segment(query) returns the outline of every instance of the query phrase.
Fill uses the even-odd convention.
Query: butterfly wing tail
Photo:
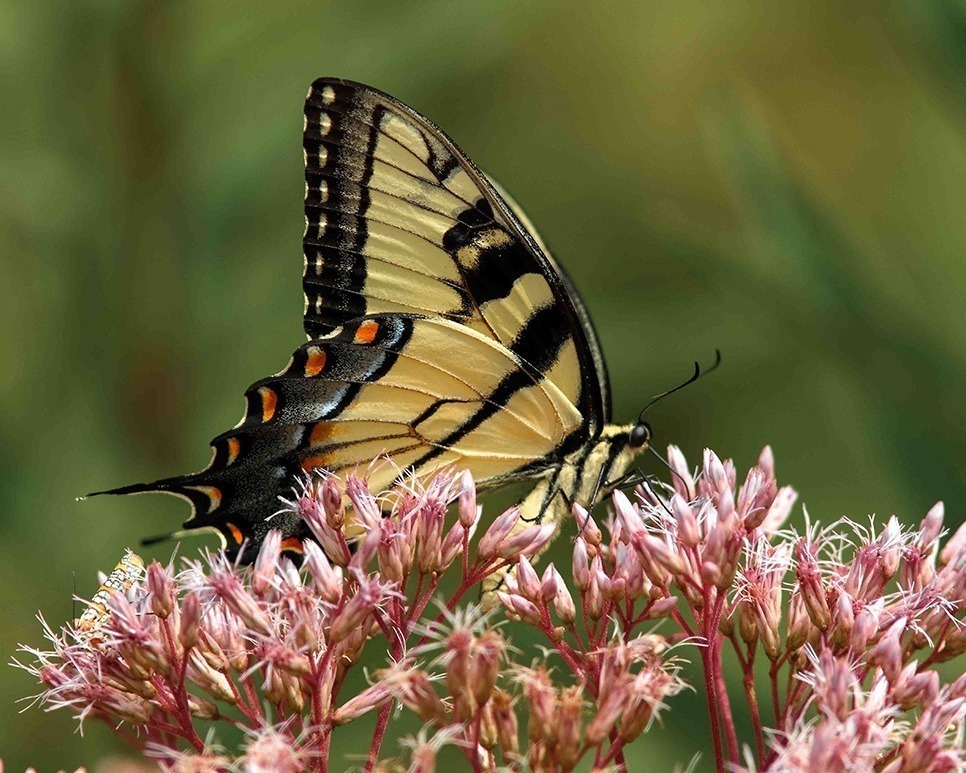
[[[237,541],[228,526],[228,521],[224,519],[211,518],[222,507],[223,501],[222,491],[210,474],[202,473],[193,474],[161,479],[147,483],[138,483],[89,493],[79,499],[83,500],[91,497],[139,494],[146,493],[161,493],[177,496],[190,503],[192,510],[191,515],[184,524],[184,529],[161,535],[149,537],[142,541],[142,545],[149,545],[182,536],[191,531],[207,527],[212,528],[220,534],[224,542],[229,545]]]

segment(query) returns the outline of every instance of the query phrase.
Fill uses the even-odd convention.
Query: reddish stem
[[[753,728],[759,765],[763,765],[765,753],[764,737],[755,687],[754,668],[755,653],[757,648],[757,641],[749,646],[747,659],[742,662],[743,682],[746,698],[751,714]],[[737,642],[734,641],[735,646],[741,660]]]
[[[726,684],[723,673],[722,656],[722,638],[716,634],[715,638],[713,662],[715,666],[715,680],[717,687],[717,694],[721,708],[721,719],[725,734],[725,738],[728,748],[730,761],[736,764],[739,760],[739,751],[735,726]]]
[[[369,750],[365,767],[365,773],[372,773],[378,758],[379,751],[387,728],[393,702],[388,701],[380,708],[372,741]]]
[[[725,769],[724,764],[724,755],[722,742],[715,682],[712,648],[710,644],[700,648],[705,682],[705,687],[716,767],[717,773],[723,773]]]
[[[784,714],[782,710],[779,691],[778,679],[780,672],[781,660],[769,666],[769,674],[774,715],[775,729],[783,733],[785,729]]]

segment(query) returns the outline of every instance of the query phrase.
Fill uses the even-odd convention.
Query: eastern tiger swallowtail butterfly
[[[338,473],[363,466],[384,453],[396,464],[375,469],[369,482],[374,490],[390,487],[399,470],[422,475],[447,464],[469,469],[481,488],[531,478],[537,485],[520,505],[524,520],[559,522],[577,502],[589,507],[621,478],[650,440],[650,427],[643,421],[623,426],[612,424],[608,378],[599,340],[575,287],[518,208],[437,126],[395,98],[363,84],[323,77],[312,84],[305,103],[303,144],[305,157],[304,328],[308,338],[281,373],[254,383],[246,392],[247,410],[238,426],[212,439],[213,459],[203,471],[99,493],[165,492],[186,497],[194,510],[184,529],[216,529],[231,557],[252,560],[270,527],[283,530],[286,547],[297,550],[310,533],[294,512],[275,515],[298,475],[321,468]]]

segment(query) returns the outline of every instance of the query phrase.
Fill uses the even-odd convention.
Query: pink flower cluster
[[[44,684],[39,699],[49,708],[69,707],[78,717],[102,719],[170,770],[326,770],[343,765],[332,758],[332,735],[363,716],[375,716],[365,770],[403,764],[416,771],[433,771],[441,747],[457,748],[473,770],[628,769],[626,746],[645,732],[681,689],[686,658],[700,663],[716,769],[792,771],[839,769],[940,772],[963,769],[966,676],[946,683],[936,666],[966,652],[966,526],[942,544],[942,505],[933,508],[918,529],[902,528],[894,517],[880,530],[843,520],[826,529],[810,525],[799,535],[784,526],[797,495],[776,482],[772,455],[767,447],[739,487],[734,464],[706,451],[700,471],[692,474],[678,448],[669,448],[670,485],[614,493],[612,513],[600,523],[578,505],[564,531],[576,535],[568,567],[535,567],[555,528],[522,523],[516,507],[497,517],[477,540],[480,513],[472,478],[447,473],[376,494],[357,476],[312,478],[303,482],[289,506],[301,514],[319,543],[306,543],[301,568],[283,555],[280,534],[269,534],[253,567],[234,567],[219,553],[175,567],[152,564],[135,595],[111,595],[98,639],[46,628],[50,650],[23,648],[30,658],[24,666]],[[424,729],[388,752],[383,744],[394,705],[416,716]],[[247,741],[231,752],[198,735],[200,721],[242,726]],[[511,645],[522,626],[537,630],[547,644],[541,658]],[[361,663],[383,665],[360,692],[346,688],[348,674]],[[486,581],[499,608],[488,611],[464,600]],[[735,715],[739,702],[747,707],[752,732],[740,739]],[[724,666],[732,659],[740,669],[742,684],[730,693]]]
[[[470,591],[543,549],[554,533],[554,527],[524,524],[516,507],[502,514],[476,539],[481,514],[471,476],[443,473],[425,482],[414,481],[377,497],[359,476],[303,480],[289,506],[298,510],[318,541],[305,543],[301,568],[283,555],[281,534],[271,531],[251,568],[235,566],[219,553],[184,562],[180,570],[154,562],[134,595],[111,594],[96,640],[70,627],[57,632],[44,625],[51,650],[22,648],[32,659],[24,665],[45,687],[38,697],[49,709],[70,708],[80,720],[101,719],[170,770],[224,770],[234,765],[256,770],[329,770],[332,735],[338,728],[374,711],[378,717],[365,768],[384,762],[381,752],[392,705],[402,705],[426,722],[426,730],[405,746],[413,769],[430,770],[438,748],[449,743],[464,751],[474,768],[493,769],[498,758],[523,764],[529,753],[517,738],[521,703],[528,706],[533,684],[540,683],[539,708],[531,716],[532,758],[577,760],[594,749],[580,740],[582,688],[556,688],[546,670],[524,669],[509,659],[511,648],[489,613],[459,602]],[[375,673],[371,687],[352,696],[343,688],[350,670],[359,663],[368,644],[389,667]],[[199,721],[239,725],[248,738],[239,753],[231,755],[198,731]],[[662,668],[656,636],[649,654],[639,645],[612,667],[616,674],[647,669],[656,685]],[[556,714],[565,703],[570,721],[570,738],[556,743]],[[440,585],[447,576],[454,580],[444,592]]]

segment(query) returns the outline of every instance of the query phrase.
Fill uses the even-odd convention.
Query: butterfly
[[[407,474],[423,475],[448,465],[470,470],[480,489],[528,479],[536,484],[520,504],[523,522],[560,522],[576,502],[589,507],[627,475],[635,457],[648,446],[652,430],[641,418],[628,425],[613,425],[608,377],[600,342],[578,292],[516,204],[472,162],[442,130],[407,105],[372,87],[341,79],[321,78],[313,82],[305,102],[303,144],[305,161],[304,328],[308,338],[281,373],[255,382],[246,392],[246,414],[234,428],[212,439],[212,460],[203,471],[98,493],[164,492],[187,498],[193,510],[183,529],[217,531],[230,558],[252,561],[269,528],[282,529],[285,549],[296,551],[311,534],[295,513],[278,511],[297,478],[318,469],[345,474],[386,454],[395,464],[374,468],[369,483],[375,492]]]

